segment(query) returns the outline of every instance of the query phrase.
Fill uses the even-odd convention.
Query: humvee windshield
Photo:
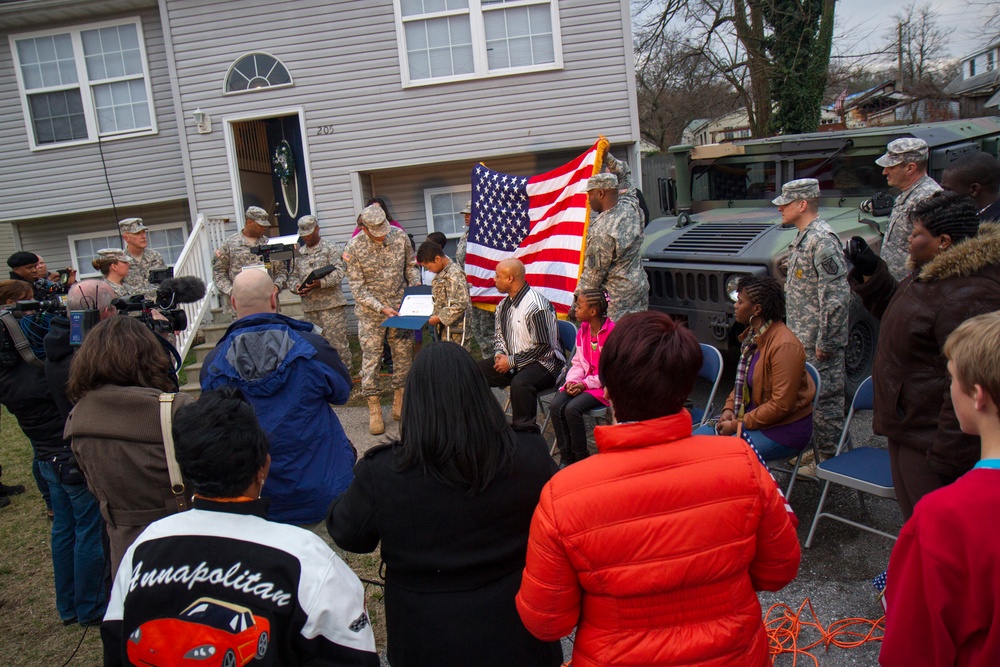
[[[823,197],[840,196],[869,196],[878,191],[888,190],[886,178],[882,173],[882,168],[874,164],[874,158],[866,155],[854,156],[839,155],[832,158],[815,157],[794,160],[795,178],[814,178],[818,180]]]
[[[704,164],[692,164],[692,201],[727,200],[768,200],[775,197],[776,177],[776,163],[772,160],[763,162],[751,162],[715,161]]]

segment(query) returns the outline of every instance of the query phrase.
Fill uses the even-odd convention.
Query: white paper
[[[428,317],[433,314],[433,299],[432,295],[407,295],[404,299],[400,307],[399,312],[400,316],[423,316]]]

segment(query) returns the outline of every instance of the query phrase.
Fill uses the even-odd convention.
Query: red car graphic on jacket
[[[248,608],[212,598],[204,597],[198,599],[181,612],[178,617],[157,619],[144,623],[134,630],[126,642],[128,659],[134,664],[152,667],[180,667],[196,665],[200,667],[242,667],[254,659],[261,659],[268,649],[270,622],[264,617],[255,617]]]

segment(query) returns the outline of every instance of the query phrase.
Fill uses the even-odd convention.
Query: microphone
[[[200,279],[191,275],[166,279],[158,285],[156,295],[157,305],[162,308],[170,308],[175,304],[196,302],[206,295],[206,284]]]

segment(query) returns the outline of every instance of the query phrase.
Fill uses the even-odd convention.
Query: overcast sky
[[[843,54],[865,53],[876,51],[884,44],[886,30],[895,26],[894,15],[903,13],[912,0],[837,0],[837,51]],[[959,58],[984,45],[985,38],[979,31],[982,22],[977,19],[981,6],[971,6],[967,0],[932,0],[928,2],[916,1],[918,7],[928,4],[938,13],[938,22],[941,27],[953,29],[950,45],[950,57]],[[987,0],[975,0],[981,3]]]

